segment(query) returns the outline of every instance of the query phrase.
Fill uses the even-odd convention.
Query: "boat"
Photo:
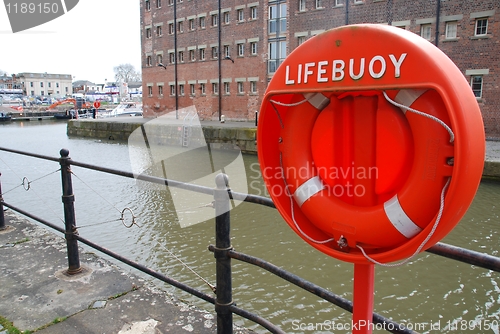
[[[0,112],[0,122],[7,122],[12,120],[12,116],[11,114],[3,113],[5,112]]]
[[[116,107],[110,112],[104,113],[100,113],[99,117],[111,117],[132,116],[143,116],[142,105],[137,105],[136,103],[132,102],[127,102],[121,104]]]

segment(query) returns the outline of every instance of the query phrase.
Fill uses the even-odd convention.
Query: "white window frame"
[[[237,82],[237,86],[238,94],[243,94],[244,92],[244,83],[242,82]]]
[[[255,20],[256,20],[258,16],[257,7],[258,6],[254,6],[250,7],[250,19]]]
[[[456,39],[457,37],[458,26],[458,22],[456,21],[448,21],[447,23],[446,21],[445,32],[445,39]]]
[[[432,38],[432,25],[430,24],[422,24],[421,27],[420,32],[420,36],[425,39],[430,41]]]
[[[257,82],[255,81],[250,81],[250,93],[255,94],[257,93]]]
[[[472,75],[470,81],[470,85],[476,99],[481,99],[482,97],[482,92],[484,85],[484,76],[482,75]],[[478,83],[476,82],[475,84],[474,80],[477,78],[480,78],[480,82]],[[479,89],[476,88],[475,90],[474,85],[479,85]]]
[[[478,37],[485,36],[486,36],[488,32],[488,19],[487,17],[483,17],[481,18],[477,18],[475,21],[474,36],[480,36]],[[478,24],[481,22],[485,22],[486,24],[484,28],[485,32],[483,33],[478,34],[478,29],[483,27],[478,27]]]
[[[306,11],[306,0],[299,0],[299,9],[298,7],[299,12],[303,12]]]
[[[257,42],[251,42],[250,47],[251,51],[251,55],[257,55],[258,48],[257,47]]]
[[[237,21],[240,22],[244,21],[244,13],[243,9],[238,9],[237,12]]]
[[[244,45],[243,43],[239,43],[238,45],[237,43],[237,47],[238,57],[243,57],[244,55]]]

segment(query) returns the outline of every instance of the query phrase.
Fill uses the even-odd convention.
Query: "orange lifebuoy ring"
[[[435,47],[393,27],[370,25],[357,25],[332,30],[312,39],[292,53],[279,68],[270,83],[259,114],[258,133],[258,153],[264,180],[271,196],[287,223],[304,240],[322,252],[345,261],[357,263],[396,261],[428,248],[445,236],[458,222],[470,205],[480,181],[484,157],[484,132],[479,109],[467,83],[455,65]],[[369,77],[349,70],[350,81],[345,79],[344,67],[329,66],[323,51],[333,47],[339,60],[346,53],[352,67],[357,57],[365,62],[362,53],[382,54],[385,47],[395,69],[392,77],[382,77],[385,64],[377,69],[376,62],[384,63],[384,56],[373,56],[369,66]],[[434,73],[432,80],[417,69],[416,64],[443,71]],[[350,47],[340,51],[335,48],[345,43]],[[314,83],[307,82],[308,76],[318,78]],[[357,43],[368,44],[366,48],[356,48]],[[314,47],[317,52],[312,55],[306,51]],[[385,38],[388,44],[378,43]]]
[[[375,141],[365,141],[358,153],[366,156],[352,158],[365,161],[366,167],[348,159],[336,165],[319,163],[325,151],[323,145],[310,145],[314,137],[324,137],[324,133],[314,134],[314,128],[324,128],[325,123],[335,127],[334,122],[324,122],[329,118],[333,118],[336,109],[352,102],[332,97],[334,106],[325,112],[318,109],[309,101],[306,106],[298,105],[288,110],[282,135],[281,151],[283,155],[284,178],[299,210],[321,230],[347,245],[339,248],[361,245],[367,248],[386,248],[398,245],[417,234],[431,222],[439,208],[439,199],[446,181],[452,174],[452,167],[446,162],[455,155],[449,133],[439,124],[434,121],[412,113],[407,113],[407,122],[399,116],[403,114],[379,96],[362,97],[365,107],[361,110],[363,117],[375,119],[382,112],[382,122],[392,120],[392,127],[398,127],[400,146],[394,154],[406,155],[400,165],[390,169],[394,180],[379,179],[377,173],[381,172],[379,164],[386,164],[391,161],[382,161],[377,164],[375,150],[383,149],[386,156],[394,147],[379,147],[390,144],[386,137],[376,138],[376,128],[382,128],[381,124],[367,122],[358,129],[357,139],[361,141],[373,136]],[[420,110],[426,110],[430,114],[448,122],[446,110],[435,91],[410,91],[418,98],[408,106]],[[351,126],[354,119],[348,115],[349,121],[341,120],[344,127]],[[403,185],[401,174],[410,171]],[[342,142],[343,149],[357,149]],[[328,103],[329,99],[322,95],[318,98]],[[369,105],[376,106],[377,110],[367,110]],[[405,96],[406,91],[401,91],[399,95]],[[347,177],[340,179],[339,173]],[[326,154],[327,159],[333,155]],[[347,110],[351,115],[353,110]]]

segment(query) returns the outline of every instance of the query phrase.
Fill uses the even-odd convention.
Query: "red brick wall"
[[[500,44],[498,35],[500,31],[500,0],[467,1],[461,0],[441,0],[438,47],[446,53],[462,71],[466,80],[470,82],[470,75],[466,75],[467,70],[489,69],[489,73],[483,77],[484,82],[482,99],[477,99],[484,117],[486,136],[500,138],[500,117],[499,70]],[[249,22],[249,7],[244,7],[245,23],[236,22],[236,6],[255,3],[254,1],[221,0],[221,9],[230,9],[230,23],[222,26],[222,44],[229,43],[234,64],[227,60],[222,60],[222,79],[231,78],[230,95],[222,95],[222,113],[228,118],[253,119],[267,85],[267,33],[268,1],[258,1],[258,19]],[[326,30],[346,24],[371,23],[394,24],[409,21],[406,29],[420,35],[420,20],[437,17],[437,0],[366,0],[361,4],[354,4],[354,0],[343,0],[344,5],[335,7],[335,0],[322,0],[322,8],[316,9],[314,0],[306,0],[306,11],[299,11],[299,0],[288,1],[287,33],[288,54],[299,45],[296,33],[309,37],[321,30]],[[211,27],[210,12],[217,10],[217,1],[185,1],[177,4],[177,20],[206,12],[206,29],[200,30],[196,19],[196,30],[188,33],[188,21],[184,20],[184,33],[178,33],[178,49],[186,48],[184,63],[178,65],[178,81],[185,81],[185,96],[179,98],[179,108],[195,104],[201,117],[215,119],[218,115],[218,95],[212,95],[210,80],[218,79],[218,61],[211,59],[210,44],[217,43],[218,28]],[[170,95],[168,83],[174,81],[174,66],[169,64],[166,70],[156,66],[155,53],[159,50],[163,50],[163,63],[168,64],[168,50],[174,48],[174,37],[168,34],[168,21],[173,19],[173,6],[168,6],[168,0],[162,0],[162,9],[156,9],[156,0],[151,0],[151,12],[144,12],[144,0],[141,0],[143,75],[144,108],[146,117],[153,117],[175,108],[175,98]],[[474,38],[475,19],[470,14],[493,10],[495,14],[489,17],[487,38]],[[249,95],[249,82],[245,82],[245,95],[236,95],[237,87],[235,78],[258,77],[258,95]],[[445,41],[445,18],[461,14],[457,31],[458,38],[453,41]],[[258,37],[258,56],[249,56],[249,44],[245,43],[245,57],[237,57],[236,41]],[[207,44],[205,62],[198,61],[198,50],[196,50],[197,61],[190,63],[187,47]],[[207,80],[206,96],[201,96],[197,84],[195,97],[189,97],[189,80]],[[163,21],[163,37],[156,37],[154,30],[151,39],[145,39],[144,26],[156,24]],[[153,53],[153,67],[145,67],[145,56],[147,52]],[[158,97],[156,82],[164,82],[164,97]],[[147,97],[147,83],[154,83],[152,97]],[[431,43],[435,43],[436,24],[432,23]],[[218,90],[223,91],[223,84]]]
[[[260,106],[259,96],[263,94],[267,85],[266,60],[262,55],[268,50],[264,38],[264,4],[257,5],[257,20],[249,20],[250,8],[245,5],[256,3],[252,1],[222,0],[221,5],[222,12],[229,8],[230,22],[221,24],[221,50],[222,54],[221,69],[222,85],[218,88],[221,95],[221,113],[228,119],[253,119]],[[184,1],[176,4],[178,22],[183,20],[183,32],[177,31],[177,50],[184,50],[184,62],[177,63],[177,83],[184,83],[184,96],[177,97],[179,109],[195,105],[200,117],[206,119],[219,119],[219,96],[212,93],[212,81],[219,79],[218,60],[212,58],[211,45],[218,44],[218,27],[212,27],[210,12],[218,11],[217,1]],[[163,21],[163,36],[157,37],[153,31],[152,39],[146,39],[143,31],[142,53],[143,57],[143,106],[146,117],[154,117],[175,109],[175,97],[170,95],[169,83],[175,82],[175,66],[169,62],[169,50],[174,49],[174,35],[169,33],[168,21],[174,21],[174,5],[168,5],[168,0],[162,0],[162,9],[156,9],[156,0],[152,0],[151,12],[144,12],[144,4],[140,4],[143,20],[142,26],[153,25]],[[188,18],[206,12],[205,29],[199,28],[199,17],[194,20],[195,29],[190,32]],[[195,61],[190,60],[188,47],[198,46],[206,45],[204,62],[199,59],[199,49],[195,48]],[[250,38],[258,38],[258,56],[250,56],[250,44],[245,41]],[[168,66],[166,70],[157,66],[155,55],[157,51],[163,51],[163,63]],[[237,40],[245,40],[244,57],[237,57]],[[249,78],[258,77],[257,94],[251,94]],[[235,7],[244,5],[244,21],[238,22]],[[237,78],[244,78],[244,94],[237,94]],[[234,63],[224,59],[224,47],[227,43],[230,47],[230,53]],[[153,66],[146,68],[145,53],[153,53]],[[164,97],[158,96],[156,83],[164,82]],[[202,96],[198,80],[206,80],[206,94]],[[230,79],[230,93],[225,95],[223,81]],[[190,95],[189,81],[196,81],[194,97]],[[153,97],[148,96],[148,83],[153,83]]]

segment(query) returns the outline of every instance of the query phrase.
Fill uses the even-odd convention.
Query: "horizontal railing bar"
[[[213,188],[201,186],[174,180],[141,174],[137,175],[131,172],[124,171],[110,168],[98,166],[69,159],[68,163],[75,166],[106,173],[129,178],[136,179],[162,185],[175,187],[206,194],[213,195]],[[228,190],[230,198],[237,200],[264,205],[270,207],[275,208],[274,202],[269,198],[261,196],[235,192],[231,190]],[[0,147],[0,150],[23,155],[58,162],[60,158],[58,158],[31,153]]]
[[[272,333],[281,334],[285,334],[286,332],[284,331],[279,327],[273,324],[269,321],[257,315],[246,310],[242,309],[238,307],[233,304],[228,307],[231,312],[256,323],[260,325],[268,330]]]
[[[75,238],[83,243],[128,265],[162,281],[176,287],[197,297],[215,305],[215,298],[197,290],[176,280],[162,274],[136,262],[128,259],[114,252],[96,244],[78,235],[74,235]],[[64,234],[65,234],[65,229],[57,226],[45,220],[7,203],[3,201],[3,205],[13,210],[37,221]]]
[[[352,302],[337,295],[325,289],[298,276],[280,268],[264,260],[242,253],[232,250],[227,253],[230,257],[259,267],[274,274],[307,291],[342,308],[343,309],[352,313],[353,309],[353,305]],[[416,332],[410,330],[399,324],[378,314],[373,313],[373,323],[383,324],[388,331],[392,333],[400,333],[411,334]],[[214,251],[214,247],[209,245],[209,250]]]
[[[448,258],[487,269],[495,271],[500,273],[500,258],[496,257],[490,255],[467,249],[443,243],[438,243],[426,250],[428,252]]]

